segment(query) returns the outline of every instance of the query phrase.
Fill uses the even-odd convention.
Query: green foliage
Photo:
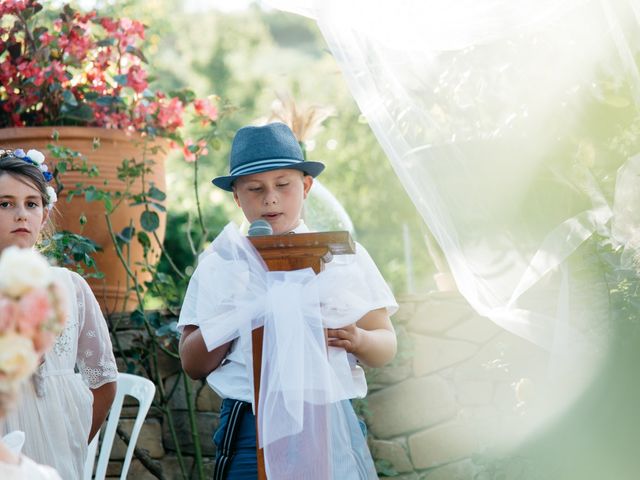
[[[159,0],[149,5],[134,1],[118,3],[119,14],[145,19],[149,32],[144,50],[153,52],[154,86],[169,91],[189,87],[201,96],[215,93],[234,102],[233,115],[225,116],[218,138],[220,146],[200,158],[197,187],[207,201],[202,205],[204,218],[211,209],[217,211],[206,227],[217,232],[230,218],[239,221],[243,218],[229,194],[216,191],[209,179],[228,170],[228,151],[232,134],[238,128],[268,114],[277,92],[290,92],[298,102],[334,106],[337,114],[326,122],[326,128],[315,138],[315,149],[309,151],[309,159],[326,162],[327,168],[320,179],[345,207],[355,224],[357,238],[368,250],[396,292],[405,291],[407,278],[402,230],[405,224],[409,229],[415,275],[419,283],[433,268],[424,244],[422,220],[402,187],[389,162],[351,96],[334,60],[329,53],[315,22],[305,18],[275,11],[265,11],[255,7],[241,13],[225,13],[213,10],[186,11],[183,5],[175,1]],[[168,163],[169,181],[171,188],[168,210],[173,218],[172,228],[187,231],[188,214],[194,215],[196,207],[193,197],[194,182],[189,173],[189,167],[180,156],[172,156]],[[190,249],[186,236],[173,235],[165,240],[165,247],[174,257]]]
[[[87,278],[103,278],[103,273],[98,271],[93,256],[96,252],[102,249],[90,239],[81,235],[66,231],[55,232],[51,237],[45,239],[41,245],[43,253],[54,260],[56,264],[63,266],[73,266],[77,272]]]

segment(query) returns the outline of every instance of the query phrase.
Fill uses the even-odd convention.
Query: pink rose
[[[0,296],[0,332],[4,333],[9,330],[13,330],[15,328],[15,324],[18,314],[18,307],[17,303],[10,299],[6,297]]]
[[[39,330],[49,319],[54,313],[49,297],[49,293],[47,289],[43,288],[37,288],[29,291],[19,300],[19,308],[21,313],[17,327],[19,331],[28,334],[32,334]]]
[[[56,339],[57,335],[51,331],[43,330],[35,333],[32,338],[33,344],[35,351],[39,354],[44,354],[52,346]]]

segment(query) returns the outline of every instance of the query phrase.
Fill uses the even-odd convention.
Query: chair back
[[[140,376],[124,373],[118,373],[116,396],[111,407],[102,438],[95,476],[92,476],[98,443],[99,432],[94,438],[90,444],[84,471],[84,480],[101,480],[105,479],[107,467],[113,444],[125,396],[130,395],[138,400],[139,406],[124,459],[120,476],[121,480],[126,479],[132,458],[137,439],[155,394],[155,385],[149,380]]]

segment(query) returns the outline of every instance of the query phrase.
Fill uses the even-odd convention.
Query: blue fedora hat
[[[301,148],[291,129],[283,123],[271,123],[263,126],[246,126],[237,131],[232,144],[230,156],[230,168],[229,175],[217,177],[212,180],[213,184],[227,191],[232,191],[233,182],[239,177],[278,169],[297,169],[315,178],[325,167],[323,163],[312,161],[305,161]]]

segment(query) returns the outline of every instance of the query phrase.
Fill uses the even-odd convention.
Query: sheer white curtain
[[[634,59],[638,45],[640,5],[634,0],[381,0],[269,0],[274,7],[315,18],[346,79],[352,93],[404,185],[445,254],[460,291],[477,311],[506,329],[552,351],[573,355],[588,345],[593,329],[584,317],[606,310],[606,292],[585,278],[584,266],[576,265],[576,255],[594,231],[608,235],[614,208],[612,191],[617,168],[636,152],[614,146],[631,126],[640,94],[640,77]]]

